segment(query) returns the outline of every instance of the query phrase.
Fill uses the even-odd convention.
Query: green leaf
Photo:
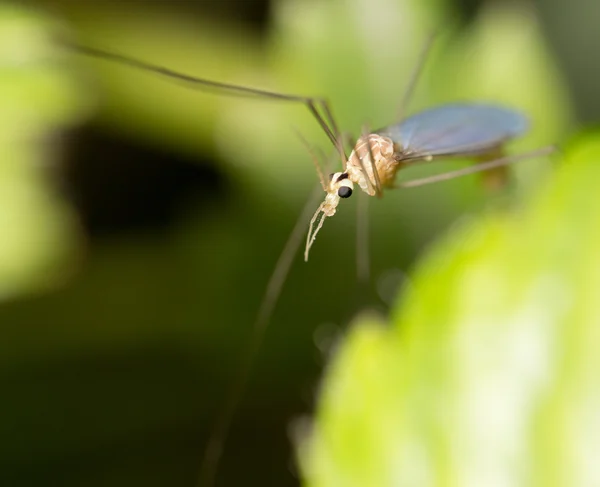
[[[575,141],[544,188],[516,214],[493,214],[467,223],[436,245],[415,271],[410,288],[403,293],[388,328],[371,318],[358,319],[333,360],[324,383],[313,431],[301,443],[299,453],[306,486],[473,486],[477,485],[580,486],[598,485],[600,470],[595,459],[600,448],[600,379],[597,373],[600,366],[600,304],[597,297],[600,286],[600,201],[594,197],[596,183],[600,178],[600,135]]]

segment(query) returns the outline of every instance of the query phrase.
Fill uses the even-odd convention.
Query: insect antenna
[[[316,239],[318,233],[322,227],[326,217],[325,213],[321,213],[323,209],[324,203],[322,203],[317,209],[314,214],[310,222],[309,226],[309,230],[307,236],[304,257],[305,262],[307,262],[310,250]],[[313,232],[314,225],[320,215],[321,216],[316,227]]]

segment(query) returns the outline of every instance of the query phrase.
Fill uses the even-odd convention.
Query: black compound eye
[[[338,189],[338,196],[342,198],[346,198],[350,197],[352,193],[352,189],[346,186],[343,186]]]

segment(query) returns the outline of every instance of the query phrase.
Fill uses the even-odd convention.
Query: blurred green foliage
[[[600,281],[598,213],[600,206],[591,195],[600,174],[600,134],[596,133],[574,142],[560,162],[560,168],[518,214],[495,214],[467,222],[437,243],[415,270],[410,288],[396,305],[390,324],[366,316],[356,321],[337,352],[324,381],[314,430],[300,449],[307,486],[473,485],[588,486],[597,484],[600,472],[597,462],[600,391],[598,354],[600,313],[597,297]]]
[[[436,26],[445,26],[411,102],[411,111],[456,98],[500,100],[523,109],[532,117],[533,133],[515,144],[515,151],[561,141],[571,119],[563,83],[544,45],[533,14],[517,5],[483,13],[470,30],[459,27],[452,6],[443,1],[281,0],[272,4],[272,17],[263,35],[237,23],[186,14],[186,9],[162,2],[51,0],[43,3],[53,16],[4,4],[0,12],[2,69],[0,79],[3,163],[0,172],[0,215],[5,230],[0,248],[0,276],[6,299],[1,306],[4,413],[0,418],[2,466],[12,485],[37,485],[51,477],[60,485],[192,485],[204,443],[235,372],[274,262],[316,177],[308,157],[291,128],[297,126],[310,141],[329,150],[325,138],[304,108],[265,101],[226,97],[198,92],[152,75],[107,62],[85,59],[50,42],[58,32],[85,43],[199,76],[281,91],[329,96],[342,129],[357,134],[365,122],[374,127],[395,122],[406,79],[428,34]],[[354,282],[354,200],[346,203],[320,234],[308,265],[298,257],[278,307],[220,473],[222,485],[269,479],[279,486],[295,483],[287,467],[286,423],[309,406],[314,382],[324,359],[315,349],[315,330],[337,329],[365,307],[387,310],[386,299],[377,294],[383,280],[406,270],[423,248],[464,214],[481,212],[487,205],[500,206],[537,183],[551,165],[543,159],[520,164],[515,185],[503,195],[486,195],[474,177],[405,192],[391,192],[371,206],[373,279],[365,286]],[[209,200],[192,199],[182,217],[163,233],[139,232],[87,242],[70,205],[56,188],[64,170],[63,149],[80,141],[70,129],[90,116],[94,108],[94,127],[155,150],[212,164],[227,184],[227,190]],[[464,160],[408,171],[407,178],[464,164]],[[55,289],[32,296],[31,292],[50,286]]]
[[[57,156],[52,137],[81,120],[90,109],[83,93],[59,65],[61,56],[49,42],[50,20],[32,12],[25,11],[9,4],[1,4],[0,9],[0,63],[2,71],[0,78],[0,151],[2,158],[0,169],[0,224],[3,234],[0,244],[0,296],[3,300],[49,286],[63,274],[63,268],[72,266],[78,252],[77,229],[72,212],[51,190],[47,182],[50,171],[49,167]]]

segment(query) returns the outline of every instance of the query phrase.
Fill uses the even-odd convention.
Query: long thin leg
[[[342,136],[343,142],[345,146],[349,149],[349,153],[351,153],[354,148],[354,141],[356,140],[353,135],[348,132],[345,132]]]
[[[298,130],[295,130],[296,134],[306,149],[309,153],[314,164],[323,190],[327,192],[327,183],[323,172],[319,163],[319,160],[313,148]]]
[[[369,238],[369,216],[368,209],[369,197],[365,194],[358,194],[357,211],[357,223],[356,246],[356,254],[357,276],[359,281],[368,282],[370,277]]]
[[[394,189],[416,187],[448,180],[500,167],[526,159],[550,154],[556,151],[556,146],[549,146],[528,152],[486,162],[471,166],[461,169],[427,177],[404,182],[394,186]]]
[[[370,277],[369,238],[369,220],[368,205],[369,201],[367,195],[362,193],[358,195],[357,209],[356,258],[357,279],[362,282],[368,282]],[[346,143],[352,143],[353,137],[347,133],[344,137]],[[366,170],[363,165],[362,169],[366,178],[370,183]]]
[[[505,188],[509,180],[509,172],[507,166],[505,165],[484,171],[481,175],[481,180],[485,189],[489,191],[497,191]],[[500,159],[506,156],[503,146],[498,146],[483,154],[477,157],[476,158],[476,164],[480,165],[486,162]]]
[[[437,32],[438,31],[433,31],[427,38],[419,54],[416,65],[413,67],[397,114],[398,120],[402,120],[406,116],[407,110],[418,81],[424,69],[425,64],[434,42]]]
[[[126,56],[83,45],[61,38],[57,42],[79,53],[93,57],[118,62],[125,65],[164,76],[170,79],[182,82],[193,88],[203,90],[218,90],[216,94],[224,94],[242,96],[254,96],[268,99],[301,103],[305,105],[317,121],[333,145],[338,150],[345,168],[346,160],[338,129],[327,101],[321,98],[303,96],[280,93],[215,81],[179,73],[170,69],[155,65]],[[321,107],[325,115],[325,119],[316,107]]]
[[[250,373],[263,340],[267,328],[285,281],[289,273],[294,257],[298,250],[302,239],[306,221],[309,217],[312,209],[317,203],[323,190],[318,185],[308,199],[278,259],[265,291],[253,329],[250,343],[245,351],[238,374],[223,409],[218,418],[206,448],[200,469],[198,481],[198,487],[209,487],[213,485],[217,468],[223,452],[225,442],[235,413],[247,387]]]
[[[319,112],[316,106],[316,102],[319,102],[319,106],[327,106],[325,101],[314,98],[295,99],[297,98],[293,96],[286,98],[281,98],[281,94],[278,99],[288,101],[299,101],[304,103],[315,118],[330,140],[335,148],[339,151],[344,167],[346,163],[346,158],[343,149],[338,140],[338,139],[323,117]],[[329,110],[329,115],[332,115]]]
[[[327,100],[321,98],[320,102],[325,114],[326,118],[329,121],[329,125],[333,131],[334,137],[335,135],[336,144],[335,144],[338,151],[343,164],[343,170],[346,171],[347,161],[347,157],[344,150],[344,144],[342,135],[336,122],[334,117],[330,106]]]

